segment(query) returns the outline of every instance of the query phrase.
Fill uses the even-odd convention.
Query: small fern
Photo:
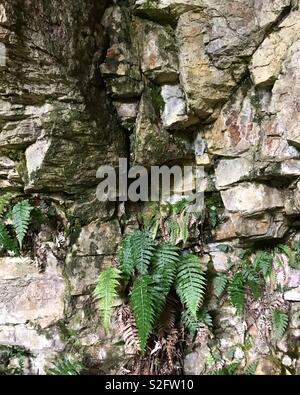
[[[125,283],[127,283],[130,277],[132,277],[134,273],[135,263],[133,255],[132,236],[132,234],[130,234],[125,237],[122,242],[119,254],[118,255],[119,269],[121,270],[123,279],[124,279]]]
[[[242,313],[244,309],[245,301],[245,297],[244,280],[243,276],[241,272],[237,272],[230,281],[228,289],[229,297],[231,304],[236,308],[239,313]]]
[[[273,266],[273,258],[272,254],[266,251],[261,251],[256,254],[253,264],[254,268],[260,270],[265,278],[266,278],[271,274]]]
[[[140,275],[144,275],[148,273],[148,268],[150,264],[154,251],[155,247],[155,243],[152,238],[150,233],[146,231],[137,230],[132,234],[131,239],[131,249],[132,257],[135,267]]]
[[[272,328],[274,337],[278,340],[281,339],[285,332],[287,328],[288,324],[288,317],[287,313],[279,309],[275,309],[272,314]]]
[[[12,209],[11,216],[12,222],[20,248],[21,250],[22,248],[22,243],[28,229],[30,217],[30,213],[32,209],[30,205],[28,200],[22,200],[15,204],[15,205]]]
[[[225,273],[219,273],[214,279],[213,281],[214,293],[217,297],[220,297],[222,295],[226,288],[228,281],[228,275]]]
[[[104,330],[108,332],[113,307],[113,303],[117,295],[117,289],[119,285],[119,280],[121,276],[121,272],[117,268],[109,267],[101,272],[98,278],[95,290],[94,291],[94,295],[99,301],[99,308],[102,322]]]
[[[9,193],[5,193],[5,194],[0,196],[0,218],[2,217],[4,213],[7,209],[11,199],[11,194]]]
[[[236,363],[232,363],[227,365],[222,368],[215,370],[210,374],[212,375],[235,375],[236,372],[238,368],[238,364]]]
[[[153,329],[155,321],[155,305],[156,301],[154,295],[152,287],[152,281],[151,277],[146,275],[137,278],[134,283],[131,292],[130,298],[130,302],[135,320],[139,338],[141,351],[143,352],[147,343],[149,336]]]
[[[74,359],[72,359],[66,356],[63,356],[58,359],[54,364],[53,368],[48,369],[47,374],[50,375],[80,375],[81,372],[84,368],[83,364],[80,362]]]
[[[156,250],[153,256],[152,265],[152,274],[155,279],[160,282],[166,294],[168,293],[175,279],[179,257],[176,247],[169,243],[164,243],[159,246]]]
[[[16,244],[9,234],[7,230],[5,225],[1,222],[0,223],[0,245],[4,250],[9,251],[16,253],[17,253],[17,248]]]
[[[294,242],[293,245],[295,251],[292,249],[287,245],[282,244],[278,245],[278,249],[282,251],[288,258],[289,263],[290,267],[291,267],[295,269],[300,269],[300,268],[299,250],[297,254],[297,242]]]
[[[245,367],[243,374],[244,375],[255,375],[256,370],[258,365],[258,362],[253,362],[251,363]]]
[[[194,318],[197,318],[197,312],[199,308],[203,301],[206,287],[206,280],[201,268],[199,258],[193,255],[189,254],[181,257],[178,264],[178,270],[176,282],[176,289],[181,301]]]

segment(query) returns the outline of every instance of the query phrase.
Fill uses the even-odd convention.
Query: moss
[[[156,113],[159,114],[160,114],[164,111],[165,103],[161,95],[161,87],[156,85],[152,84],[150,88],[152,103]]]

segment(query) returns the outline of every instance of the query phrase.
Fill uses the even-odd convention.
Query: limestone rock
[[[218,164],[216,168],[216,186],[219,190],[230,185],[243,180],[249,178],[251,172],[252,166],[251,162],[245,158],[237,158],[230,160],[221,160]]]
[[[253,55],[250,65],[250,69],[255,85],[272,85],[278,77],[283,63],[286,57],[288,51],[292,44],[300,38],[300,32],[299,11],[295,11],[285,18],[282,23],[278,26],[278,30],[269,35],[263,42]]]
[[[63,318],[64,308],[64,295],[65,287],[61,269],[55,266],[47,267],[45,273],[39,273],[33,262],[27,259],[17,258],[0,258],[1,287],[0,298],[1,310],[0,325],[16,325],[25,324],[30,321],[43,327],[48,326]]]
[[[300,302],[300,286],[296,288],[291,290],[284,293],[284,299],[288,301],[299,302]]]
[[[141,100],[134,134],[132,139],[133,159],[135,163],[149,166],[152,165],[162,164],[169,160],[182,158],[188,156],[188,147],[187,142],[180,137],[168,132],[158,124],[157,111],[154,107],[155,103],[152,98],[150,92],[145,92]]]
[[[221,192],[221,195],[226,209],[230,212],[239,212],[244,215],[257,214],[267,210],[283,207],[283,201],[280,190],[265,185],[245,182]]]
[[[111,255],[115,253],[117,246],[120,241],[121,237],[121,233],[120,226],[117,220],[109,221],[111,222],[103,223],[100,219],[82,228],[77,242],[73,249],[77,254],[78,256],[82,256]]]
[[[161,95],[164,101],[164,109],[162,115],[162,120],[164,128],[178,128],[187,127],[193,124],[198,122],[198,118],[192,115],[193,114],[188,115],[188,111],[185,96],[183,91],[180,85],[163,85],[161,89]]]
[[[180,17],[177,29],[177,34],[179,42],[179,68],[183,87],[186,94],[189,107],[199,118],[205,119],[213,116],[215,107],[223,103],[229,98],[231,90],[235,86],[235,82],[230,73],[216,68],[211,64],[208,56],[205,51],[205,46],[203,34],[203,30],[205,23],[205,17],[201,14],[189,12],[184,14]]]
[[[265,357],[260,360],[257,367],[255,374],[258,375],[280,375],[281,373],[281,366],[280,361],[273,357]]]
[[[178,63],[177,50],[174,38],[174,33],[167,32],[165,28],[160,25],[149,22],[143,22],[141,25],[139,35],[140,33],[139,39],[142,46],[141,63],[141,70],[149,79],[159,84],[165,84],[176,83],[178,80]]]

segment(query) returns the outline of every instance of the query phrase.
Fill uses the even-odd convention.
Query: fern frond
[[[288,317],[287,313],[279,309],[275,309],[272,314],[272,326],[274,337],[277,339],[281,339],[284,334],[287,328],[288,324]]]
[[[172,204],[172,211],[175,215],[180,213],[187,208],[190,203],[188,199],[184,198],[183,198]]]
[[[197,312],[197,317],[196,319],[192,316],[188,310],[184,310],[182,313],[181,317],[181,321],[183,324],[186,330],[192,334],[194,334],[197,330],[201,322],[211,328],[213,325],[212,318],[210,314],[207,311],[201,310]]]
[[[67,356],[63,356],[58,359],[54,364],[53,368],[48,369],[47,374],[50,375],[80,375],[81,372],[84,368],[83,364],[75,359],[71,359]]]
[[[129,234],[123,239],[117,260],[118,260],[119,266],[118,266],[122,273],[122,276],[126,284],[128,282],[129,278],[133,276],[134,272],[135,263],[133,253],[132,238],[132,234]]]
[[[106,332],[108,332],[113,307],[113,303],[117,295],[117,289],[119,285],[119,280],[121,277],[121,273],[118,269],[113,267],[109,267],[101,272],[98,278],[95,290],[94,291],[94,295],[99,301],[99,308],[103,327]]]
[[[0,245],[4,250],[8,251],[17,252],[17,248],[16,244],[9,234],[7,230],[5,225],[1,222],[0,223]]]
[[[192,316],[188,310],[184,310],[182,313],[181,317],[181,321],[184,327],[189,333],[194,334],[197,330],[199,323],[198,319],[196,319]]]
[[[161,284],[167,295],[175,279],[179,257],[177,250],[177,248],[170,243],[167,242],[160,245],[155,251],[152,261],[152,273],[153,278]]]
[[[155,304],[156,302],[153,291],[153,282],[150,276],[145,275],[137,278],[134,282],[132,288],[130,298],[130,303],[132,307],[133,313],[135,320],[140,342],[140,347],[142,352],[144,351],[148,340],[149,336],[153,329],[155,321]]]
[[[253,264],[253,265],[255,269],[259,269],[262,273],[265,279],[266,278],[271,274],[271,273],[273,266],[273,258],[272,254],[266,251],[261,251],[256,254]]]
[[[244,370],[243,375],[255,375],[256,370],[258,365],[258,362],[253,362],[251,363],[247,366],[246,366]]]
[[[30,214],[32,208],[30,205],[28,200],[22,200],[15,204],[13,208],[11,213],[12,225],[13,225],[20,248],[21,250],[22,248],[22,243],[25,236],[27,232],[29,224]]]
[[[135,230],[131,236],[131,243],[132,259],[133,257],[135,267],[139,273],[139,274],[144,275],[148,273],[148,268],[150,264],[155,248],[155,243],[151,236],[149,232],[140,230]]]
[[[242,274],[244,278],[245,283],[248,285],[254,298],[257,299],[261,296],[262,292],[262,282],[260,277],[257,271],[254,266],[250,263],[242,270]]]
[[[181,301],[194,318],[197,318],[197,311],[200,306],[203,302],[205,292],[206,284],[206,280],[200,265],[199,257],[190,254],[181,257],[178,264],[178,271],[176,281],[176,289]]]
[[[236,308],[238,312],[242,313],[244,308],[245,302],[245,296],[244,281],[243,276],[241,272],[239,272],[234,275],[232,279],[230,280],[228,289],[229,297],[231,304]]]
[[[0,218],[1,218],[3,214],[6,210],[8,206],[12,196],[10,193],[6,193],[0,196]]]
[[[238,367],[238,364],[236,363],[231,363],[224,367],[213,371],[211,374],[212,375],[234,375]]]
[[[291,249],[288,245],[280,244],[279,246],[278,244],[278,249],[282,251],[288,258],[288,260],[290,267],[297,269],[299,269],[300,267],[300,260],[296,258],[298,257],[297,256],[296,252]],[[297,251],[298,250],[294,247],[298,245],[294,242],[293,246]]]
[[[213,325],[213,321],[211,316],[207,311],[201,310],[197,313],[198,320],[206,325],[211,328]]]
[[[225,290],[228,282],[228,275],[225,273],[219,273],[214,279],[213,281],[214,293],[217,297],[220,297]]]

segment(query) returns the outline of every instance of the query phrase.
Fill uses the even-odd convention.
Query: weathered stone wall
[[[33,256],[20,258],[4,257],[0,259],[0,344],[23,346],[32,352],[30,372],[43,373],[59,352],[82,353],[103,372],[119,372],[127,350],[118,342],[120,335],[117,323],[107,336],[101,327],[92,294],[99,270],[112,262],[123,233],[137,225],[138,205],[100,203],[96,198],[96,171],[101,164],[117,166],[119,157],[127,157],[132,164],[152,165],[192,163],[205,166],[204,184],[206,196],[213,194],[220,197],[219,222],[204,238],[200,235],[195,244],[204,244],[203,261],[212,263],[212,272],[225,272],[229,257],[234,263],[243,246],[262,246],[283,241],[299,240],[300,194],[300,19],[299,0],[150,0],[110,1],[0,0],[0,40],[6,47],[6,65],[0,68],[0,189],[18,195],[39,196],[52,202],[62,225],[59,230],[44,229],[35,240],[38,250],[43,252],[42,271]],[[212,337],[186,351],[184,369],[186,373],[204,374],[209,368],[209,356],[218,354],[223,362],[237,361],[243,364],[259,360],[258,373],[300,373],[300,271],[288,266],[285,255],[280,255],[281,266],[274,260],[279,288],[266,290],[264,303],[250,305],[253,315],[249,322],[227,303],[212,296],[207,307],[214,314],[215,326]],[[291,319],[285,338],[275,344],[269,341],[267,321],[273,303],[287,310]],[[246,344],[250,335],[253,343]]]

